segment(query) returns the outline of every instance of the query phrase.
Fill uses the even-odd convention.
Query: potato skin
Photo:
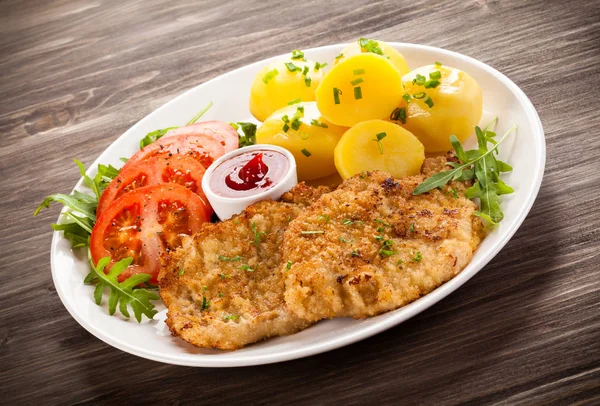
[[[258,72],[253,81],[250,92],[249,107],[252,114],[256,119],[262,122],[270,115],[277,110],[288,105],[290,101],[295,100],[299,98],[303,101],[315,101],[315,91],[322,79],[323,73],[322,69],[314,70],[315,62],[309,60],[305,61],[288,59],[273,62],[266,66]],[[290,72],[285,64],[290,62],[302,70],[305,66],[309,68],[308,72],[306,76],[311,79],[310,86],[307,85],[302,71]],[[265,84],[264,79],[266,74],[275,69],[279,73],[271,78]]]
[[[336,147],[334,155],[336,167],[342,178],[346,179],[362,172],[377,170],[389,173],[395,177],[409,176],[420,173],[421,167],[425,158],[423,146],[419,140],[407,130],[391,122],[382,120],[370,120],[359,123],[346,131]],[[385,133],[378,146],[377,134]]]
[[[348,57],[338,63],[324,77],[316,91],[316,99],[318,108],[322,115],[332,122],[341,126],[350,127],[362,121],[387,118],[402,100],[403,91],[401,77],[397,68],[385,57],[372,53],[361,53]],[[338,95],[337,101],[335,95],[336,91]],[[360,89],[360,94],[355,93]]]
[[[324,118],[319,112],[315,102],[304,102],[282,108],[270,115],[258,129],[256,135],[257,144],[266,144],[277,145],[288,150],[294,155],[297,166],[298,181],[312,180],[328,176],[336,173],[336,169],[333,156],[335,147],[347,128],[335,125]],[[296,130],[290,127],[287,132],[283,132],[284,123],[281,116],[287,115],[291,120],[297,110],[298,106],[304,106],[304,115],[301,126]],[[324,124],[327,128],[311,124],[312,119]],[[310,157],[305,155],[302,150],[309,151]]]
[[[472,134],[475,126],[479,124],[482,116],[482,90],[476,81],[465,72],[451,67],[443,66],[438,68],[434,65],[428,65],[416,69],[403,77],[403,84],[406,93],[412,96],[424,92],[431,98],[434,104],[431,108],[425,104],[426,97],[421,99],[412,98],[408,105],[402,102],[401,106],[405,106],[407,114],[406,123],[398,123],[416,136],[424,144],[426,152],[438,152],[447,151],[452,148],[448,138],[453,134],[462,142]],[[412,80],[419,74],[429,79],[429,73],[440,70],[442,76],[440,80],[441,84],[434,88],[427,89],[422,86],[413,84]]]
[[[383,41],[377,41],[381,49],[384,56],[388,58],[399,71],[402,76],[403,76],[409,72],[409,67],[403,55],[390,45]],[[347,45],[341,52],[342,56],[334,60],[334,65],[348,57],[361,53],[368,52],[361,48],[357,40]]]

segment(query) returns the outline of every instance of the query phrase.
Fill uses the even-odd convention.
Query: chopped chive
[[[210,308],[210,301],[206,299],[207,298],[203,296],[201,305],[200,310],[201,312]]]
[[[288,129],[289,131],[290,126],[286,123],[282,128],[283,131],[287,133]]]
[[[342,93],[339,89],[334,87],[333,89],[334,101],[335,105],[340,104],[340,99],[339,95]]]
[[[218,255],[218,259],[222,261],[233,262],[240,261],[244,258],[238,255],[237,255],[233,257],[229,257]]]
[[[302,124],[302,121],[297,118],[294,118],[291,123],[291,128],[296,131],[299,129]]]
[[[290,270],[292,265],[292,261],[290,261],[288,260],[286,264],[286,271],[289,271]]]
[[[430,88],[434,88],[438,86],[441,82],[440,81],[436,79],[432,79],[424,83],[424,85],[423,85],[426,89]]]
[[[286,62],[285,65],[289,72],[294,72],[301,71],[302,69],[294,64],[290,62]]]
[[[353,70],[353,74],[356,75],[362,75],[366,73],[365,69],[355,69],[357,70]]]
[[[354,98],[357,100],[362,99],[362,91],[360,86],[354,88]]]
[[[282,116],[282,121],[285,123],[289,123],[289,116],[286,114]]]
[[[387,136],[386,132],[383,132],[376,134],[376,137],[378,141],[379,141],[386,137]]]
[[[383,146],[381,140],[387,136],[388,135],[384,132],[376,134],[376,138],[373,139],[373,141],[376,141],[381,155],[382,153],[383,155]]]
[[[407,93],[402,96],[404,100],[408,103],[410,103],[411,99],[411,96]]]
[[[245,271],[252,272],[254,271],[254,268],[250,267],[249,265],[243,264],[238,267],[238,269]]]
[[[302,74],[306,76],[309,70],[308,66],[304,66],[302,73]]]
[[[403,264],[403,259],[402,261],[401,259],[397,261],[397,265],[399,266]]]
[[[344,54],[340,52],[335,58],[336,60],[341,58],[345,55]]]
[[[442,65],[441,62],[437,62],[437,60],[434,64],[436,65],[434,66],[438,69],[441,68]]]
[[[296,112],[294,116],[294,118],[299,118],[304,116],[304,106],[297,106],[297,108]]]
[[[320,230],[311,230],[307,231],[301,231],[301,234],[304,235],[309,235],[324,234],[324,231]]]
[[[413,98],[418,99],[422,99],[426,97],[426,93],[424,92],[418,92],[420,93],[413,94]]]
[[[306,87],[310,87],[311,86],[312,80],[309,76],[306,76],[305,75],[304,80]]]
[[[202,286],[202,291],[205,291],[209,288],[207,286]]]
[[[365,38],[360,38],[358,42],[360,46],[364,51],[373,53],[384,56],[382,50],[377,41]]]
[[[222,318],[226,321],[232,320],[236,320],[239,319],[240,316],[239,315],[231,314],[230,315],[226,315]]]
[[[414,233],[414,223],[411,223],[408,231],[411,233]]]
[[[430,97],[428,96],[426,100],[423,102],[428,105],[429,108],[432,108],[434,105],[434,103]]]
[[[328,63],[322,63],[322,64],[318,62],[316,62],[314,68],[316,70],[318,70],[323,68],[328,65],[326,64]]]
[[[312,119],[310,124],[313,126],[319,126],[323,128],[328,128],[328,125],[324,123],[318,121],[314,119]]]
[[[325,214],[323,214],[318,217],[318,221],[324,220],[325,222],[326,223],[330,221],[330,219],[329,215]]]
[[[277,69],[273,69],[265,74],[262,79],[265,84],[266,84],[272,79],[276,76],[277,76],[279,72],[278,71]]]
[[[353,241],[353,239],[349,240],[344,239],[346,238],[340,237],[339,240],[341,242],[348,243],[352,243]]]
[[[353,80],[350,82],[352,86],[355,86],[365,81],[364,80],[363,78],[356,78],[358,79]]]
[[[406,109],[407,108],[404,107],[400,108],[396,108],[390,115],[390,120],[395,121],[401,121],[402,125],[406,123]]]
[[[221,273],[220,276],[222,280],[229,279],[233,278],[232,277],[232,276],[227,274]]]
[[[297,99],[291,101],[286,104],[291,105],[299,103],[302,101],[301,98],[297,98]]]
[[[310,134],[309,133],[299,132],[298,137],[299,135],[299,138],[303,140],[307,140],[310,136]]]
[[[311,155],[311,154],[308,150],[304,149],[303,150],[302,148],[301,153],[307,157],[310,157]]]
[[[422,75],[418,74],[417,74],[415,78],[413,79],[412,83],[415,84],[420,85],[424,85],[426,81],[426,77]]]
[[[304,56],[304,52],[303,52],[299,50],[293,50],[292,53],[291,59],[296,60],[305,60]]]
[[[441,79],[441,73],[440,71],[436,71],[429,74],[430,79]]]
[[[180,271],[178,272],[178,276],[182,276],[184,274],[185,270],[183,267],[182,267]]]
[[[375,219],[374,222],[381,224],[386,227],[392,227],[392,225],[380,219]]]
[[[421,253],[419,252],[421,251],[417,251],[411,259],[415,262],[420,262],[422,259],[423,258]]]

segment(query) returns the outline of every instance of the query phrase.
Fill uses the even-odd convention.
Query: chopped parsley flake
[[[292,265],[292,261],[290,261],[288,260],[286,264],[286,271],[289,271],[291,269]]]
[[[416,262],[420,262],[422,259],[423,258],[421,253],[419,252],[421,251],[417,251],[414,255],[413,253],[412,261]]]
[[[378,254],[383,257],[388,257],[397,254],[397,252],[396,252],[391,249],[393,244],[393,241],[388,239],[383,242]]]
[[[253,238],[252,242],[256,247],[260,244],[262,236],[266,236],[266,232],[264,232],[258,231],[257,226],[255,222],[254,221],[251,225],[251,229],[253,233]]]

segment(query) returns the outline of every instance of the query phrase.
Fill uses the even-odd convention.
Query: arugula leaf
[[[230,123],[231,126],[238,131],[239,137],[239,148],[252,145],[256,144],[256,135],[257,125],[253,123],[249,122],[237,122],[235,123]],[[240,135],[240,128],[242,132]]]
[[[459,141],[454,135],[450,136],[450,141],[455,151],[456,155],[463,163],[459,164],[452,162],[447,162],[453,169],[437,173],[426,180],[415,188],[412,195],[417,195],[442,186],[453,180],[457,181],[476,180],[472,187],[465,191],[465,196],[470,199],[479,198],[480,202],[480,210],[476,214],[492,224],[496,224],[503,219],[504,215],[501,209],[499,195],[513,193],[513,189],[504,183],[500,178],[500,173],[512,171],[512,167],[504,162],[497,160],[494,154],[500,144],[510,133],[516,129],[516,125],[512,127],[497,142],[494,138],[497,134],[487,129],[498,120],[494,119],[483,131],[480,127],[475,128],[478,145],[476,150],[465,151]],[[492,143],[492,148],[488,150],[488,143]]]
[[[176,129],[181,127],[177,126],[173,126],[153,131],[149,133],[143,138],[140,141],[140,150],[149,145],[162,137],[171,130]],[[191,119],[186,125],[190,125],[195,123],[212,107],[213,103],[211,100],[207,105]]]
[[[142,319],[142,315],[145,315],[148,319],[152,319],[157,312],[150,300],[158,300],[158,295],[145,289],[135,287],[151,279],[149,274],[136,274],[131,276],[122,282],[118,282],[118,277],[132,262],[133,258],[126,258],[114,264],[106,275],[103,271],[110,261],[110,257],[104,257],[99,260],[96,267],[90,259],[91,273],[86,277],[86,281],[92,282],[96,281],[96,287],[94,291],[94,300],[97,305],[101,304],[103,293],[105,288],[109,288],[110,292],[108,300],[108,308],[110,316],[114,314],[118,305],[121,314],[125,317],[130,318],[128,307],[132,308],[135,318],[139,323]]]
[[[179,128],[178,126],[173,126],[175,127],[169,127],[162,129],[156,130],[149,133],[143,138],[140,141],[140,150],[156,141],[165,135],[168,131]]]
[[[34,212],[34,216],[37,216],[42,209],[49,208],[51,202],[56,202],[60,203],[74,211],[81,214],[95,222],[96,219],[95,210],[97,206],[97,200],[95,197],[87,195],[77,191],[74,191],[72,195],[60,194],[54,194],[47,197],[38,207]]]

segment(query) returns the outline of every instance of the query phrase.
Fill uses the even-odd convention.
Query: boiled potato
[[[276,61],[264,67],[255,77],[251,87],[249,105],[252,115],[260,121],[264,121],[267,117],[277,110],[288,105],[292,100],[315,101],[315,91],[322,79],[322,69],[315,69],[315,61],[296,59],[289,59]],[[306,67],[308,69],[304,75]]]
[[[418,174],[425,158],[423,145],[415,136],[405,129],[391,122],[382,120],[372,120],[359,123],[346,131],[336,146],[334,154],[336,168],[341,176],[345,179],[364,171],[378,170],[387,172],[396,177]]]
[[[360,53],[376,51],[378,53],[380,49],[382,54],[390,60],[395,67],[399,70],[401,75],[405,75],[410,71],[403,55],[393,47],[382,41],[377,41],[362,38],[349,44],[342,50],[334,62],[334,65],[346,58]],[[361,46],[362,43],[365,46]]]
[[[341,126],[350,127],[361,121],[388,117],[393,110],[402,100],[403,91],[400,73],[389,60],[382,56],[372,53],[361,53],[349,57],[338,63],[332,69],[322,80],[316,91],[316,100],[319,111],[330,121]]]
[[[412,97],[406,107],[406,122],[402,126],[414,134],[424,144],[426,152],[436,152],[447,151],[452,148],[448,138],[453,134],[462,142],[472,134],[482,117],[482,90],[476,81],[465,72],[451,67],[437,65],[427,65],[412,71],[403,77],[404,92]],[[440,83],[436,88],[426,88],[422,85],[412,83],[419,74],[429,81],[432,72],[436,78],[438,70],[441,74]],[[430,108],[427,104],[428,97],[433,104]],[[413,96],[422,97],[425,92],[425,96],[419,99]]]
[[[341,127],[334,124],[322,117],[318,110],[315,102],[304,102],[282,108],[268,117],[258,129],[256,135],[257,144],[266,144],[277,145],[290,151],[294,155],[296,162],[299,181],[316,179],[336,173],[333,155],[335,146],[347,128]],[[295,115],[300,122],[297,131],[292,126]],[[304,112],[300,113],[298,108],[304,108]],[[287,122],[289,128],[284,128]]]

